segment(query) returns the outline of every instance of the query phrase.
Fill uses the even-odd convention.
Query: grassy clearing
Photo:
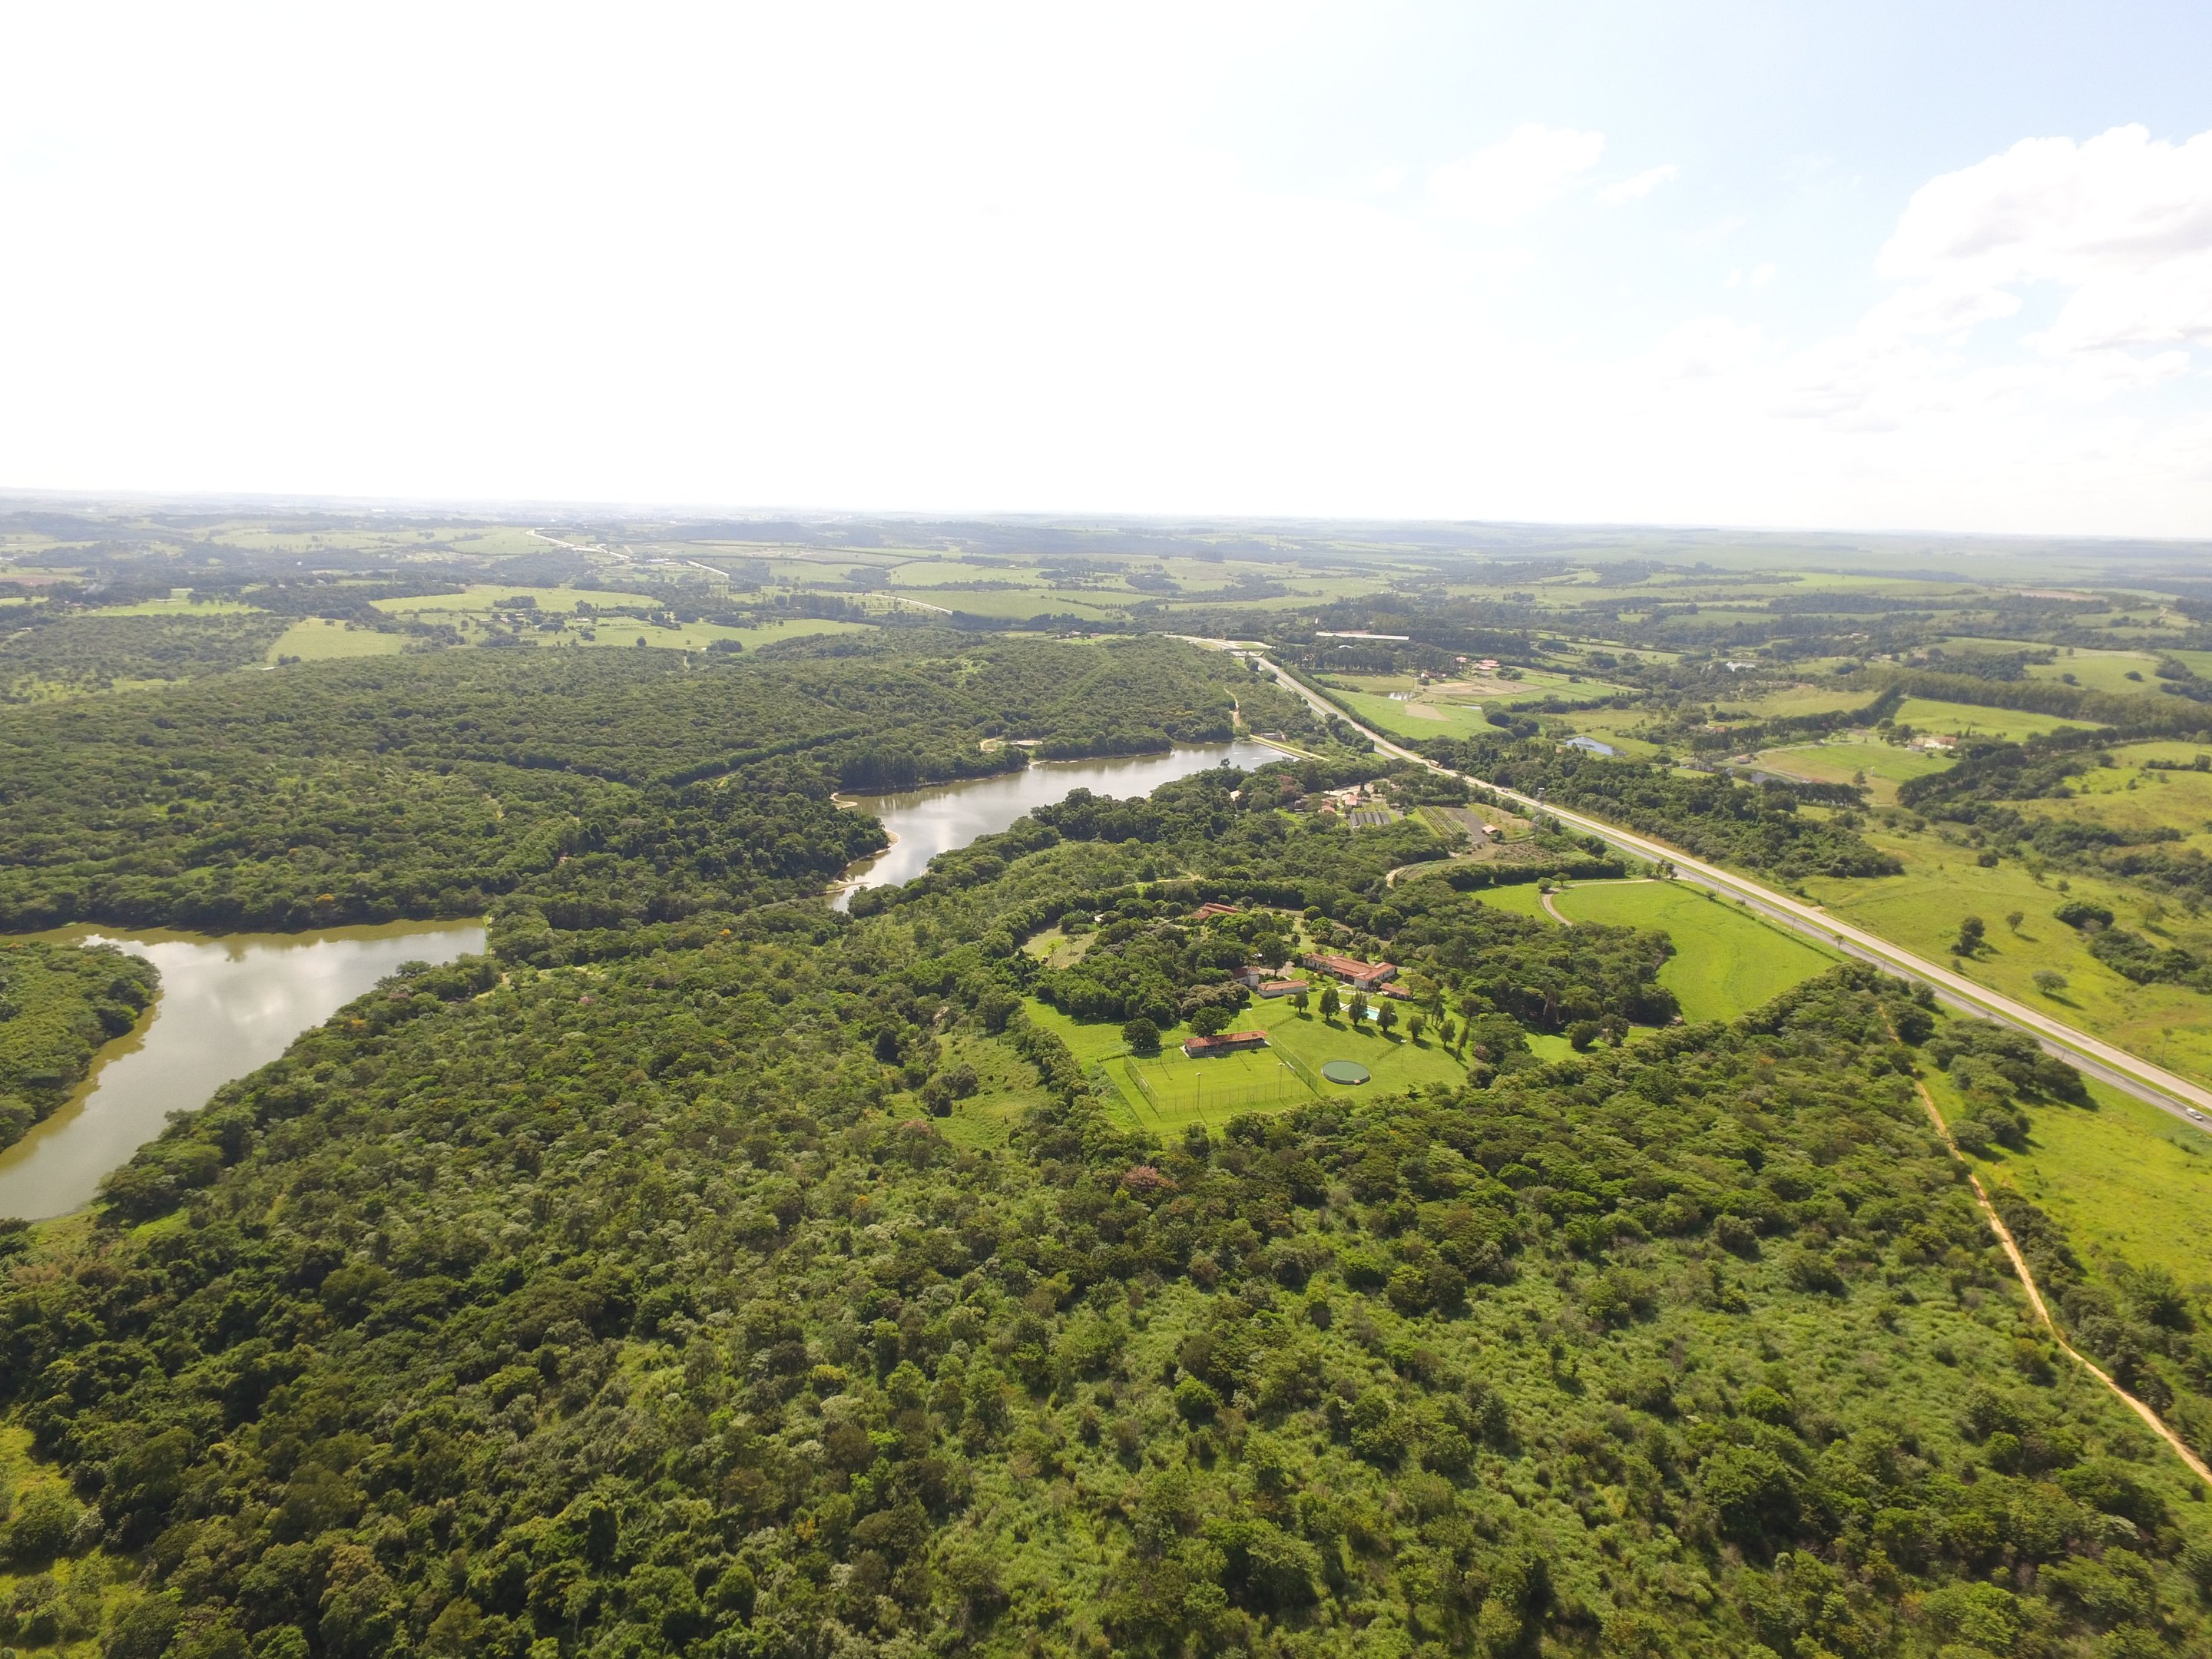
[[[949,559],[922,559],[896,566],[886,573],[889,584],[895,586],[933,587],[945,584],[981,581],[1007,582],[1041,590],[1046,586],[1036,568],[1011,568]]]
[[[1862,741],[1792,745],[1760,751],[1754,758],[1759,766],[1775,772],[1814,782],[1852,784],[1862,776],[1873,800],[1881,805],[1893,804],[1899,785],[1911,779],[1943,770],[1954,763],[1942,757],[1896,745]]]
[[[1660,982],[1674,994],[1687,1020],[1730,1020],[1826,969],[1838,958],[1796,935],[1684,882],[1590,883],[1571,886],[1553,896],[1558,910],[1571,921],[1662,930],[1671,936],[1676,952],[1660,971]]]
[[[2168,743],[2133,744],[2112,751],[2115,766],[2094,768],[2070,781],[2071,799],[2020,803],[2021,810],[2031,815],[2058,820],[2092,823],[2137,836],[2167,828],[2179,832],[2187,844],[2212,852],[2212,773],[2150,769],[2143,763],[2153,759],[2188,766],[2200,751],[2195,744]]]
[[[787,638],[861,632],[868,624],[838,620],[799,618],[744,629],[702,623],[662,628],[639,624],[628,618],[602,619],[593,629],[594,639],[583,640],[573,630],[558,636],[543,636],[542,643],[601,647],[636,647],[641,638],[648,648],[703,650],[717,641],[734,641],[748,651]]]
[[[1914,697],[1905,700],[1894,717],[1899,725],[1909,725],[1917,731],[1964,737],[1973,736],[2016,741],[2060,728],[2094,729],[2098,722],[2063,720],[2057,717]]]
[[[1535,884],[1525,883],[1513,885],[1478,890],[1474,895],[1482,902],[1515,914],[1547,921],[1555,920],[1542,908],[1541,896]]]
[[[597,589],[516,586],[476,583],[460,593],[379,599],[372,602],[376,608],[392,615],[445,617],[456,612],[489,613],[504,599],[524,598],[532,599],[538,609],[549,612],[571,613],[580,602],[604,608],[649,605],[659,602],[646,592]]]
[[[313,618],[295,623],[270,647],[266,659],[273,664],[284,656],[311,661],[398,653],[405,648],[404,636],[329,619]]]
[[[2030,665],[2025,672],[2030,678],[2071,682],[2090,689],[2120,695],[2140,695],[2156,689],[2154,672],[2159,658],[2148,653],[2061,648],[2057,660],[2051,665]]]
[[[1728,711],[1741,710],[1762,718],[1796,716],[1857,708],[1870,702],[1870,694],[1862,687],[1832,683],[1827,684],[1802,684],[1780,690],[1748,702],[1726,698],[1719,699],[1719,706]]]
[[[1988,947],[1979,957],[1959,962],[1959,970],[1972,979],[2198,1080],[2212,1081],[2212,998],[2174,985],[2135,986],[2088,954],[2083,937],[2054,920],[2053,909],[2069,896],[2112,907],[2124,926],[2151,927],[2144,894],[2121,884],[2075,875],[2063,895],[2053,878],[2039,884],[2026,866],[2010,860],[1984,868],[1972,848],[1947,842],[1932,834],[1911,834],[1869,826],[1868,839],[1905,863],[1904,875],[1862,880],[1812,878],[1804,884],[1815,899],[1839,916],[1941,963],[1951,963],[1960,921],[1970,914],[1984,919]],[[2166,936],[2196,949],[2212,947],[2212,929],[2172,915],[2155,924]],[[2069,981],[2055,997],[2037,988],[2033,975],[2039,970],[2057,971]],[[2015,908],[2024,915],[2021,931],[2014,934],[2003,919]]]
[[[1984,1179],[2014,1187],[2059,1220],[2092,1270],[2114,1262],[2167,1267],[2184,1285],[2212,1293],[2212,1261],[2204,1254],[2203,1240],[2212,1234],[2212,1136],[2117,1091],[2091,1084],[2096,1111],[2063,1106],[2033,1108],[2029,1146],[2019,1153],[1996,1147],[1979,1166]],[[1946,1077],[1930,1070],[1927,1079],[1947,1115],[1962,1109]]]
[[[1336,689],[1331,693],[1364,722],[1395,737],[1408,740],[1439,737],[1464,737],[1491,729],[1481,708],[1443,703],[1401,702],[1385,695]]]
[[[927,595],[925,601],[976,616],[1020,621],[1038,616],[1068,614],[1085,620],[1119,619],[1123,614],[1122,603],[1114,594],[1090,591],[1074,592],[1039,588],[1013,590],[943,592]],[[925,597],[917,590],[916,598]]]
[[[1632,733],[1643,722],[1644,717],[1638,711],[1605,710],[1579,713],[1561,718],[1578,734],[1586,735],[1614,746],[1625,755],[1633,758],[1651,758],[1662,752],[1659,746]]]
[[[1315,1012],[1301,1016],[1287,1000],[1256,1003],[1237,1015],[1233,1029],[1265,1030],[1271,1042],[1267,1048],[1199,1060],[1182,1055],[1178,1045],[1188,1032],[1179,1028],[1164,1036],[1162,1054],[1139,1061],[1128,1055],[1117,1023],[1079,1023],[1040,1003],[1029,1004],[1031,1019],[1061,1036],[1084,1068],[1101,1067],[1121,1097],[1121,1110],[1141,1128],[1164,1135],[1178,1134],[1191,1122],[1204,1122],[1217,1130],[1238,1112],[1281,1110],[1316,1097],[1283,1067],[1281,1057],[1288,1054],[1317,1077],[1322,1065],[1334,1059],[1352,1059],[1370,1068],[1371,1081],[1352,1089],[1322,1083],[1323,1093],[1372,1097],[1431,1083],[1456,1085],[1465,1080],[1465,1065],[1431,1040],[1413,1042],[1400,1034],[1386,1037],[1372,1022],[1355,1031],[1342,1016],[1324,1022]],[[1131,1065],[1140,1065],[1157,1104],[1129,1074]]]
[[[131,605],[99,607],[83,614],[97,617],[206,617],[255,613],[258,607],[234,601],[212,601],[172,598],[164,599],[149,599]]]

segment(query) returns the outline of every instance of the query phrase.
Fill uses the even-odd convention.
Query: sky
[[[731,508],[1351,516],[2212,537],[2212,8],[2198,3],[1626,3],[883,5],[20,6],[0,10],[0,489],[617,502]]]

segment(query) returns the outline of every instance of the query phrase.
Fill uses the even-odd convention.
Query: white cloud
[[[2041,283],[2069,291],[2052,325],[2034,343],[2053,354],[2212,343],[2212,131],[2177,146],[2131,125],[2079,143],[2065,138],[2027,139],[1974,166],[1936,178],[1916,193],[1877,264],[1881,275],[1905,284],[1879,313],[1876,325],[1905,332],[1950,332],[2018,314],[2023,290]]]
[[[1599,190],[1598,199],[1606,206],[1618,206],[1648,197],[1660,184],[1671,182],[1680,175],[1676,164],[1669,163],[1657,166]]]
[[[1754,289],[1765,288],[1777,274],[1777,266],[1771,262],[1762,264],[1754,268],[1749,276],[1749,285]]]
[[[1525,124],[1497,143],[1437,168],[1429,179],[1431,201],[1440,212],[1495,227],[1509,226],[1568,190],[1601,160],[1606,141],[1603,134]]]
[[[1388,156],[1296,166],[1206,112],[1289,7],[1135,5],[1128,17],[987,1],[942,13],[877,0],[845,10],[669,4],[611,29],[581,5],[447,8],[392,0],[368,23],[293,7],[216,17],[145,4],[119,29],[105,9],[0,7],[0,59],[40,65],[0,107],[0,484],[966,510],[1208,512],[2212,532],[2212,430],[2203,376],[2179,380],[2203,336],[2186,228],[2140,179],[2204,149],[2130,141],[2125,234],[2013,229],[1983,168],[1931,184],[1893,239],[1890,304],[1852,325],[1809,311],[1821,276],[1764,202],[1733,192],[1699,234],[1657,234],[1653,214],[1542,212],[1603,196],[1601,133],[1528,126],[1427,176],[1368,173]],[[1726,257],[1755,288],[1768,255],[1792,263],[1758,307],[1761,328],[1702,317]],[[2038,179],[2100,164],[2095,139],[2036,162]],[[2032,315],[2041,333],[2014,342],[1990,323]],[[2119,350],[2058,349],[2070,337],[2139,341]],[[2120,187],[2097,173],[2086,211]]]

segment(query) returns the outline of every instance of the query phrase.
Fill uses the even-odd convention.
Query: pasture
[[[1762,750],[1753,757],[1759,767],[1782,775],[1818,783],[1855,784],[1862,775],[1871,799],[1879,805],[1893,804],[1899,783],[1942,770],[1954,763],[1942,757],[1887,744],[1853,741],[1792,745]]]
[[[1687,882],[1643,881],[1584,884],[1569,886],[1553,895],[1556,909],[1572,921],[1661,930],[1669,934],[1675,953],[1660,970],[1659,981],[1674,994],[1686,1020],[1730,1020],[1833,965],[1838,957]]]
[[[1803,884],[1817,901],[1838,916],[1940,962],[1950,963],[1961,919],[1978,915],[1986,924],[1985,949],[1976,957],[1956,959],[1966,976],[2201,1081],[2212,1081],[2212,997],[2172,984],[2136,985],[2092,957],[2083,936],[2054,919],[2054,908],[2069,898],[2086,900],[2114,909],[2120,924],[2202,951],[2212,948],[2212,927],[2172,912],[2154,921],[2147,895],[2121,882],[2075,872],[2063,894],[2054,876],[2039,883],[2027,866],[2011,859],[1983,867],[1973,848],[1928,835],[1868,827],[1868,839],[1905,864],[1903,875],[1861,880],[1814,877]],[[2033,982],[2039,971],[2057,971],[2067,982],[2053,994]],[[2023,916],[2016,934],[2004,919],[2015,909]]]
[[[330,619],[309,618],[292,624],[269,648],[266,659],[272,664],[285,657],[313,661],[398,653],[405,648],[406,636]]]
[[[2023,712],[1911,697],[1904,701],[1894,717],[1898,725],[1911,726],[1915,731],[1958,736],[2019,741],[2064,726],[2087,730],[2097,726],[2097,722]]]
[[[2046,1211],[2067,1231],[2093,1276],[2118,1264],[2165,1267],[2184,1285],[2212,1287],[2212,1261],[2207,1261],[2202,1242],[2212,1231],[2212,1135],[2115,1090],[2091,1083],[2096,1110],[2063,1105],[2033,1107],[2028,1146],[2017,1153],[1993,1147],[1988,1161],[1976,1160],[1986,1182],[2010,1186]],[[1947,1078],[1929,1067],[1928,1079],[1947,1118],[1963,1109]]]

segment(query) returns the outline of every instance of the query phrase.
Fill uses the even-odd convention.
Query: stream
[[[95,1197],[100,1180],[163,1130],[171,1114],[198,1110],[222,1085],[279,1057],[293,1041],[408,960],[444,962],[484,949],[486,933],[481,923],[455,921],[343,928],[308,934],[236,935],[216,939],[166,931],[76,927],[41,936],[73,942],[113,944],[155,963],[161,979],[151,1018],[103,1050],[88,1077],[62,1107],[0,1154],[0,1215],[40,1220],[78,1210]]]

